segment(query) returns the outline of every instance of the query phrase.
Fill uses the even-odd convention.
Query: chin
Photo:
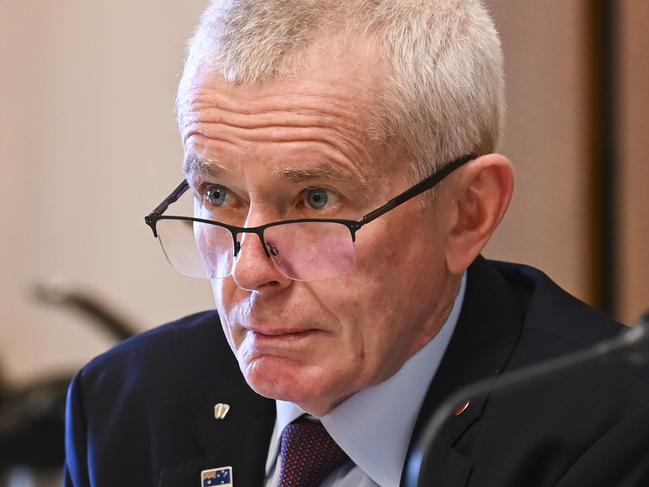
[[[257,393],[267,398],[291,402],[296,404],[309,413],[320,415],[326,414],[331,407],[332,401],[328,400],[331,394],[327,394],[327,390],[322,375],[304,366],[288,360],[271,357],[260,357],[242,367],[244,377],[249,386]]]

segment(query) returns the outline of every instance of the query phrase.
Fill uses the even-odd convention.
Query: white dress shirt
[[[319,419],[327,431],[350,459],[341,467],[337,469],[324,480],[320,487],[398,487],[413,429],[422,403],[456,326],[464,298],[467,273],[462,277],[461,286],[448,319],[434,338],[407,361],[398,372],[382,383],[362,390],[345,400],[329,413]],[[278,487],[281,457],[279,450],[281,433],[284,427],[305,413],[296,404],[276,400],[277,416],[269,448],[266,466],[266,487]]]

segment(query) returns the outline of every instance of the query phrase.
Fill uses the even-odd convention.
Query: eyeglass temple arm
[[[164,199],[150,214],[149,216],[157,216],[162,215],[166,211],[169,206],[175,202],[186,192],[189,187],[187,180],[185,179],[173,190],[171,194]]]
[[[362,226],[370,222],[408,200],[433,187],[439,183],[456,169],[466,163],[474,159],[477,156],[471,154],[459,158],[450,163],[429,177],[421,181],[412,187],[393,198],[382,206],[365,215],[358,223]],[[162,215],[170,205],[177,201],[189,188],[188,181],[184,179],[150,214],[145,217],[145,222],[151,226],[150,217]]]
[[[455,170],[466,163],[476,158],[476,155],[466,155],[453,161],[427,178],[421,181],[412,187],[396,196],[380,207],[365,215],[359,222],[361,225],[365,225],[408,200],[433,187],[438,184]]]

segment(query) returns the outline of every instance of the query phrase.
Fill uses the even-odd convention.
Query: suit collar
[[[455,332],[422,406],[409,447],[408,458],[428,421],[444,399],[461,387],[485,378],[496,376],[503,370],[513,352],[520,335],[523,319],[523,311],[510,285],[496,269],[480,256],[469,268],[465,300]],[[463,452],[454,451],[453,447],[470,426],[479,420],[489,395],[472,400],[465,412],[449,419],[435,445],[431,459],[430,477],[425,480],[425,484],[464,486],[472,465]]]

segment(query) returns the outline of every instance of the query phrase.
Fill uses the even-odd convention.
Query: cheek
[[[333,287],[336,293],[328,296],[328,308],[340,324],[341,344],[352,360],[356,360],[363,363],[362,368],[374,368],[376,363],[382,361],[383,349],[390,348],[385,344],[394,341],[392,324],[395,320],[396,316],[395,312],[397,303],[393,300],[395,290],[392,285],[390,277],[378,269],[383,266],[374,266],[372,271],[357,269],[345,279]]]
[[[419,347],[423,328],[434,312],[436,298],[445,269],[438,242],[417,231],[405,233],[403,228],[394,227],[396,232],[383,233],[382,238],[376,237],[375,242],[382,242],[375,246],[369,238],[359,242],[357,266],[347,280],[345,288],[353,307],[346,311],[348,316],[352,315],[356,320],[355,329],[347,332],[357,335],[356,339],[362,341],[366,365],[369,369],[397,369]]]
[[[227,315],[227,303],[232,300],[228,298],[231,293],[226,283],[229,279],[225,279],[219,280],[214,279],[210,281],[213,295],[216,307],[219,314],[222,317]]]
[[[211,280],[211,284],[216,308],[218,312],[221,321],[221,325],[226,338],[232,350],[236,352],[240,347],[244,337],[240,329],[236,329],[230,326],[228,322],[228,317],[232,308],[235,304],[234,300],[236,291],[236,286],[231,278],[225,278],[227,279]]]

